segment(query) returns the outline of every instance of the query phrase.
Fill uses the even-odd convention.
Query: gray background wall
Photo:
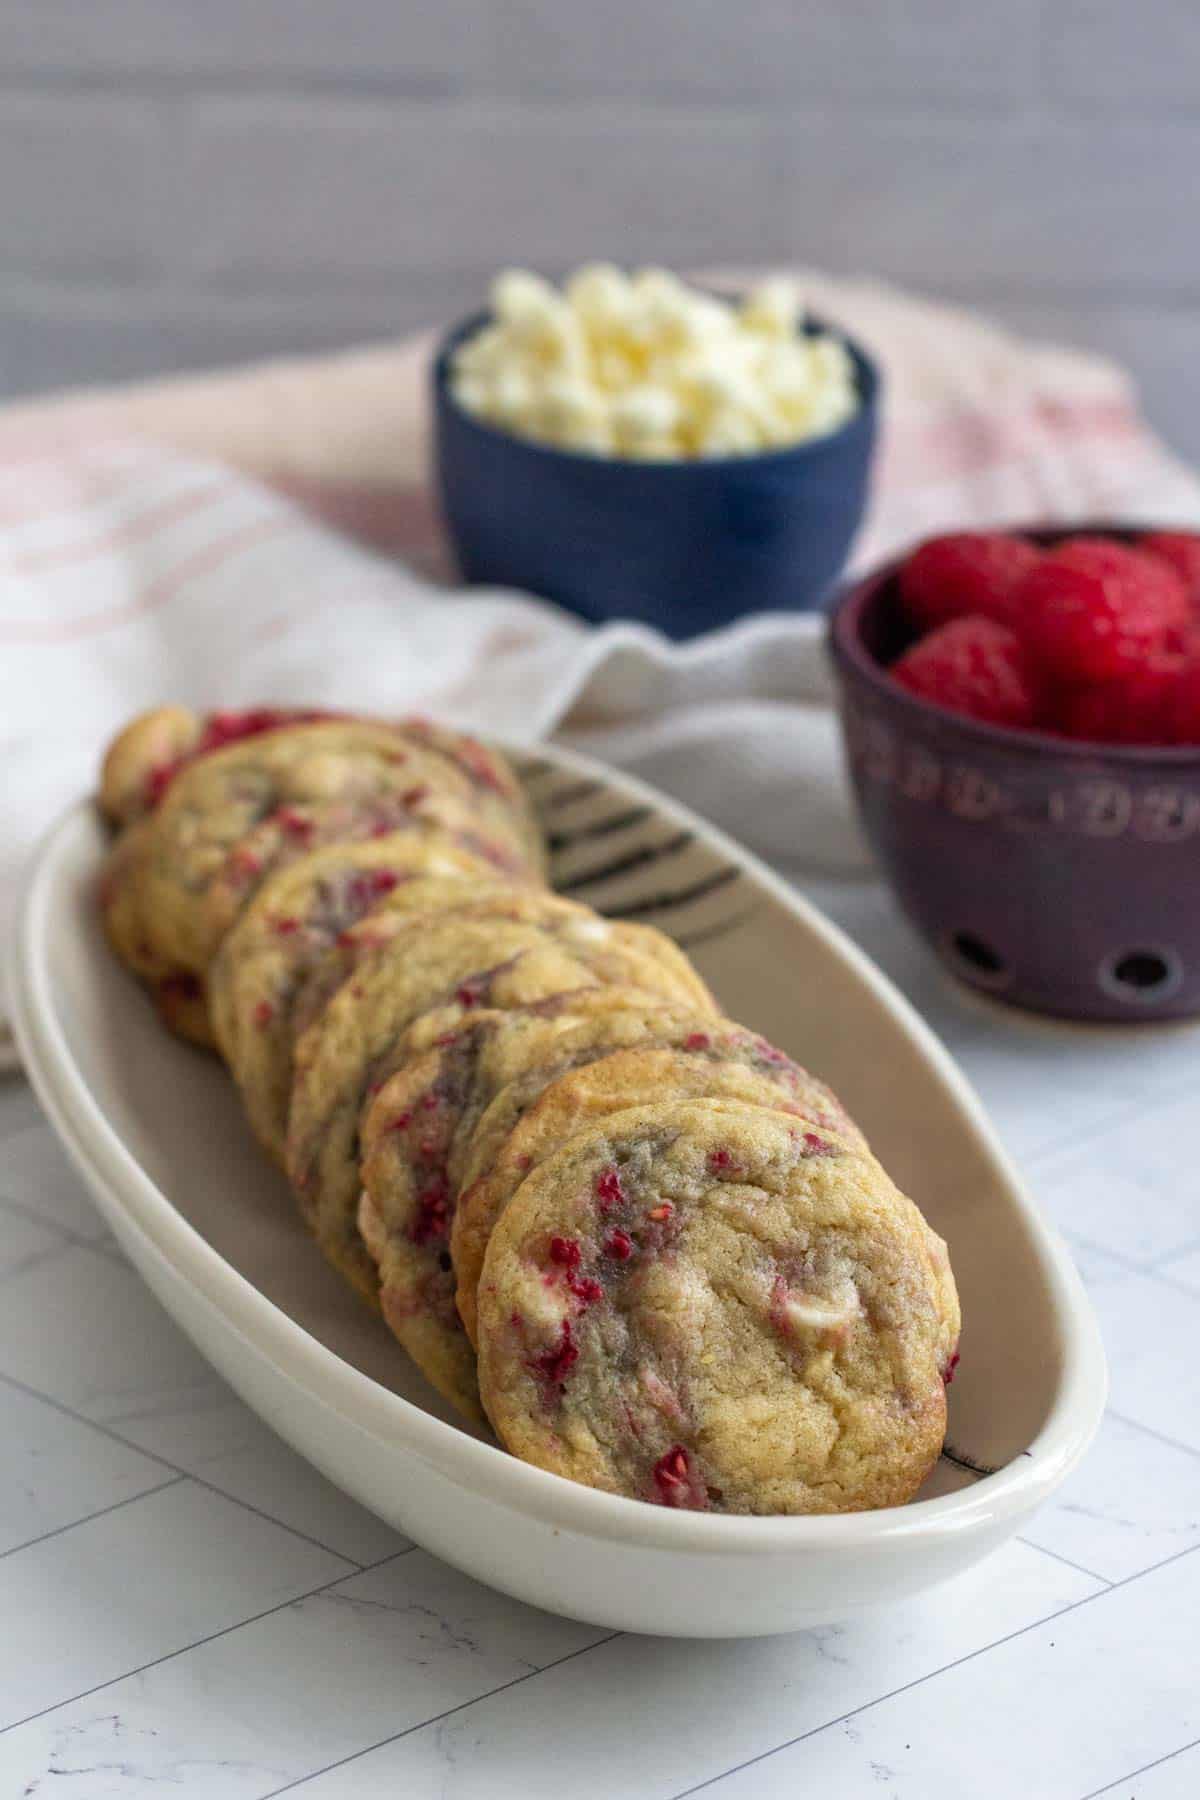
[[[1115,352],[1138,371],[1152,418],[1184,449],[1200,458],[1200,239],[1195,196],[1200,167],[1200,0],[445,0],[0,0],[0,393],[341,343],[431,321],[470,305],[495,264],[524,259],[551,269],[597,253],[678,263],[794,258],[845,271],[870,271],[983,306],[1023,328]]]

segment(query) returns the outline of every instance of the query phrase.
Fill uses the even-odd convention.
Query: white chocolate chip
[[[827,335],[799,336],[799,300],[793,283],[780,277],[757,286],[740,306],[690,288],[671,271],[650,267],[629,276],[609,263],[582,266],[560,290],[534,273],[515,269],[498,274],[491,291],[492,321],[457,349],[452,360],[450,390],[461,408],[521,436],[564,448],[646,461],[748,454],[788,446],[833,430],[853,414],[859,403],[853,362],[843,342]]]

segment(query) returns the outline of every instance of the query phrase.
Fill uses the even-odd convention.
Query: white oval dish
[[[768,1035],[838,1089],[888,1168],[948,1240],[966,1317],[946,1453],[918,1499],[906,1507],[830,1518],[741,1518],[677,1512],[592,1491],[524,1464],[458,1425],[384,1330],[305,1240],[283,1181],[252,1143],[230,1083],[216,1062],[169,1039],[103,942],[92,897],[106,834],[89,804],[73,809],[44,842],[28,882],[9,970],[21,1056],[50,1119],[117,1237],[165,1307],[216,1367],[273,1428],[354,1497],[445,1560],[530,1603],[605,1626],[679,1636],[753,1636],[827,1623],[906,1596],[966,1568],[1014,1533],[1083,1455],[1103,1411],[1107,1379],[1098,1328],[1064,1246],[1028,1201],[966,1082],[922,1020],[861,952],[753,857],[647,786],[568,753],[514,751],[550,833],[555,884],[607,911],[651,919],[683,942],[730,1014]]]

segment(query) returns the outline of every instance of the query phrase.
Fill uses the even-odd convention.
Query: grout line
[[[1134,1429],[1171,1448],[1194,1457],[1200,1457],[1200,1449],[1181,1440],[1174,1438],[1151,1427],[1136,1419],[1110,1408],[1105,1409],[1107,1416],[1124,1426]]]
[[[1074,1229],[1064,1225],[1056,1219],[1052,1203],[1047,1199],[1045,1208],[1072,1249],[1101,1257],[1115,1264],[1117,1273],[1142,1276],[1152,1274],[1150,1268],[1145,1264],[1139,1263],[1119,1249],[1114,1249]]]
[[[1200,1236],[1189,1240],[1182,1244],[1154,1259],[1153,1265],[1156,1272],[1163,1263],[1169,1263],[1200,1252]]]
[[[171,1652],[114,1676],[88,1689],[36,1711],[0,1728],[0,1736],[99,1693],[122,1682],[136,1677],[281,1612],[319,1596],[362,1573],[370,1572],[414,1552],[418,1547],[414,1545],[349,1573],[343,1572],[313,1588],[206,1635]]]
[[[1124,1252],[1059,1223],[1059,1229],[1070,1245],[1110,1260],[1123,1272],[1157,1281],[1179,1293],[1200,1299],[1200,1292],[1193,1286],[1171,1275],[1165,1265],[1200,1246],[1193,1242],[1144,1261],[1138,1261]],[[1053,1216],[1055,1211],[1052,1202],[1048,1200],[1045,1208]]]
[[[1069,1558],[1061,1553],[1024,1536],[1018,1536],[1015,1540],[1028,1547],[1108,1587],[1115,1585],[1114,1580]]]
[[[1200,1737],[1121,1777],[1100,1789],[1093,1790],[1082,1800],[1100,1800],[1100,1796],[1107,1794],[1149,1772],[1200,1746]],[[1130,1800],[1137,1800],[1134,1795]]]
[[[921,1676],[792,1738],[675,1794],[671,1800],[683,1800],[808,1739],[859,1716],[956,1668],[971,1662],[1004,1645],[1035,1631],[1184,1558],[1196,1553],[1200,1546],[1191,1546],[1146,1569],[1114,1582],[1055,1611]]]
[[[169,1476],[166,1480],[100,1508],[89,1514],[0,1552],[0,1561],[76,1530],[110,1514],[181,1484],[187,1477],[181,1474]]]
[[[206,1478],[191,1471],[181,1470],[182,1474],[198,1486],[239,1507],[329,1555],[333,1556],[348,1565],[347,1579],[350,1573],[362,1573],[367,1566],[343,1552],[334,1550],[328,1545],[299,1528],[287,1524],[262,1508],[238,1496],[228,1493],[222,1488]]]
[[[321,1768],[313,1770],[261,1796],[259,1800],[277,1800],[278,1796],[294,1790],[335,1770],[341,1768],[429,1726],[438,1724],[459,1713],[563,1665],[626,1634],[614,1631],[547,1664],[528,1671],[498,1686],[384,1738]]]
[[[125,1448],[150,1460],[254,1515],[346,1564],[346,1575],[377,1565],[365,1565],[298,1528],[288,1524],[200,1475],[179,1465],[157,1452],[147,1450],[109,1425],[94,1420],[0,1369],[0,1380],[42,1402],[77,1423],[96,1431]]]
[[[72,1228],[65,1226],[25,1203],[14,1199],[9,1194],[0,1194],[0,1209],[16,1217],[22,1218],[59,1237],[65,1246],[94,1247],[99,1240],[90,1240]],[[0,1154],[4,1147],[0,1142]]]
[[[27,1256],[0,1270],[0,1287],[20,1277],[44,1263],[62,1256],[75,1245],[59,1242],[39,1250],[31,1251]]]

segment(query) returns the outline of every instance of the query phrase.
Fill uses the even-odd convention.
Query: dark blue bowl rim
[[[449,361],[456,347],[467,338],[476,334],[493,316],[483,308],[451,327],[438,344],[433,365],[433,385],[439,401],[455,418],[484,441],[512,447],[546,463],[556,463],[650,474],[653,479],[697,478],[701,471],[720,473],[740,469],[761,469],[798,462],[834,448],[876,410],[883,385],[880,369],[855,340],[838,327],[806,312],[802,329],[825,333],[842,341],[854,364],[860,403],[856,411],[833,432],[778,449],[723,457],[641,461],[608,456],[593,452],[570,450],[520,437],[477,418],[458,405],[449,386]]]
[[[1191,769],[1200,766],[1200,746],[1117,745],[1098,740],[1070,739],[1042,731],[1000,727],[976,720],[915,695],[895,682],[861,641],[862,616],[882,588],[894,579],[909,551],[893,557],[866,576],[843,587],[828,616],[828,638],[836,663],[878,692],[891,708],[955,729],[964,739],[978,742],[998,751],[1035,758],[1053,757],[1068,762],[1105,760],[1131,768]],[[1090,520],[1071,525],[1007,525],[995,529],[1048,544],[1073,535],[1141,535],[1159,530],[1180,530],[1180,526],[1161,526],[1145,521]]]

